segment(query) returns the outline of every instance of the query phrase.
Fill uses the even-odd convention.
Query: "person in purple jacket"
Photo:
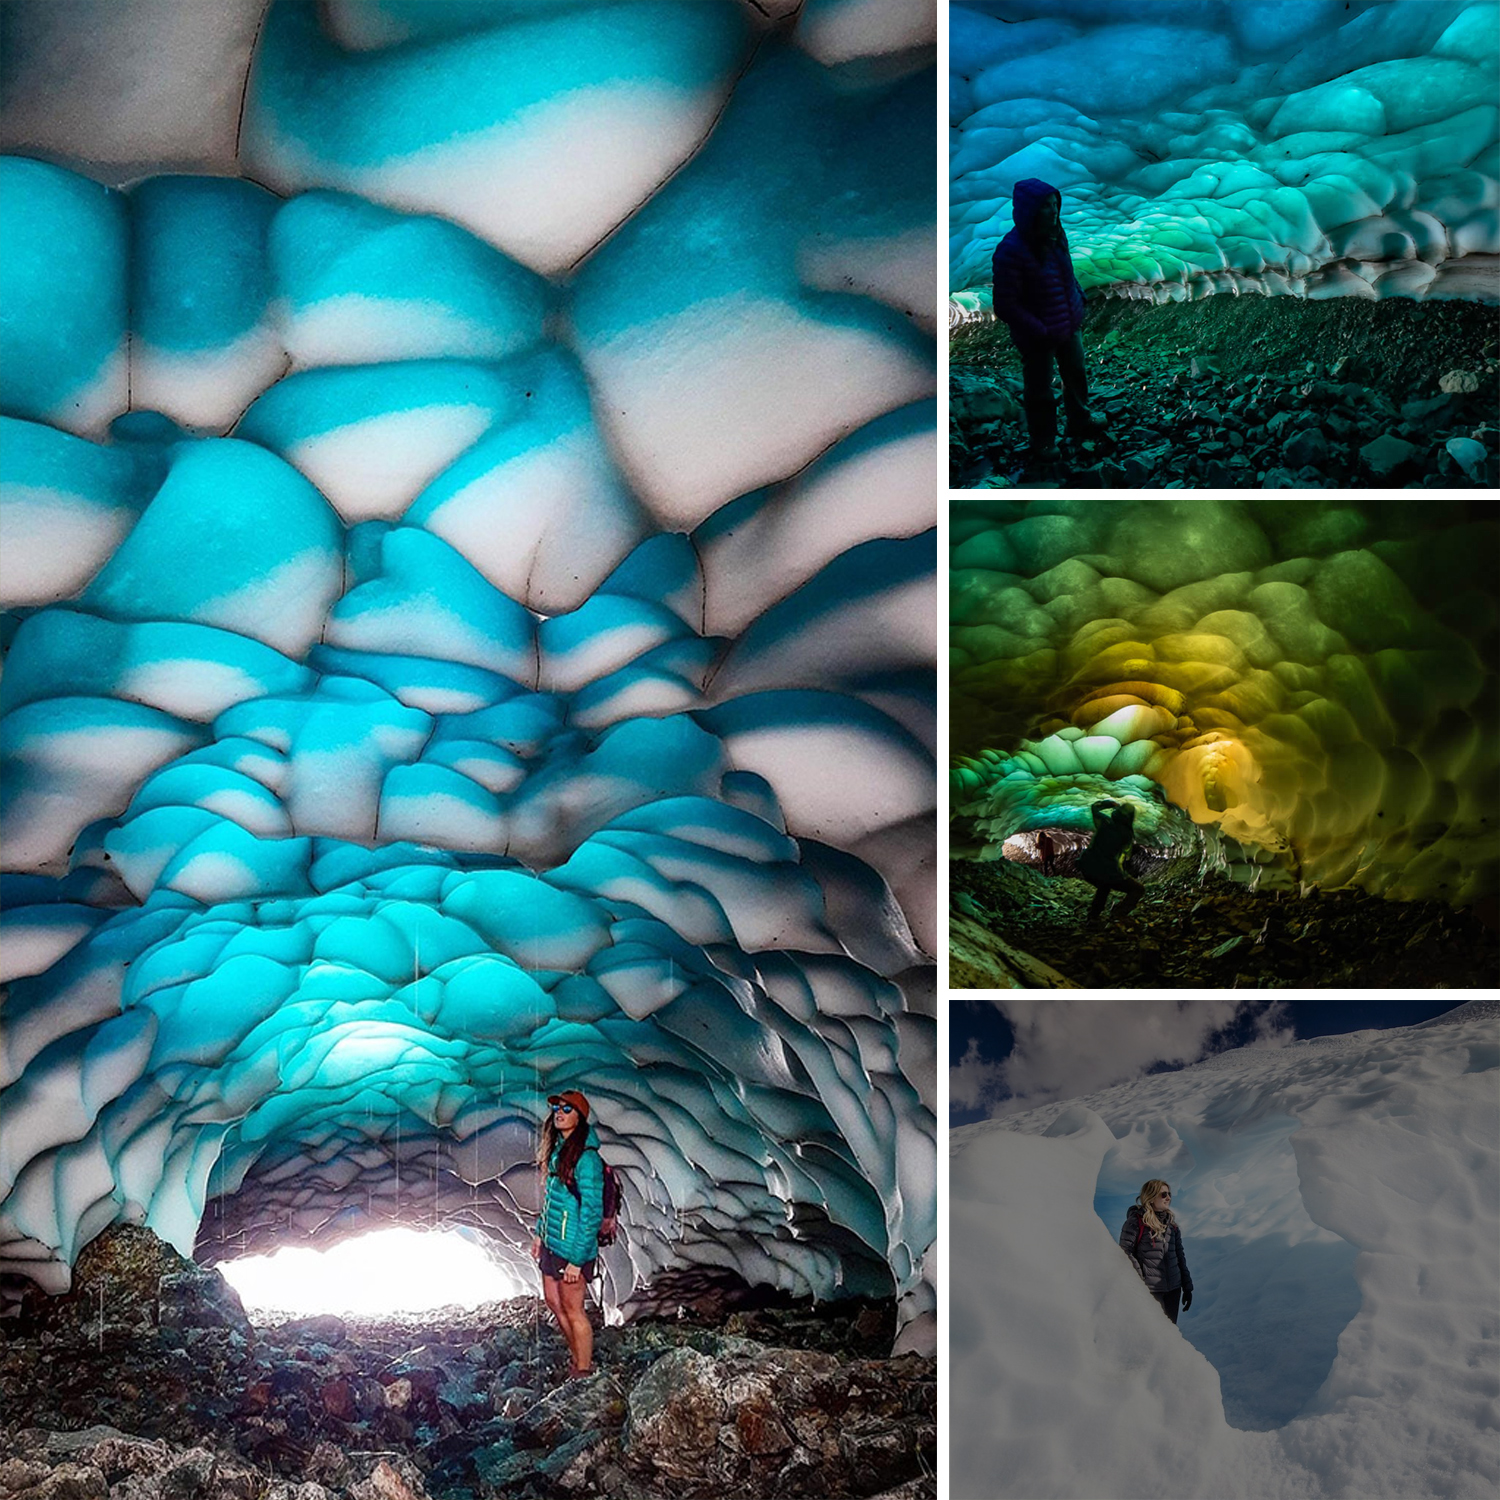
[[[1024,411],[1031,445],[1029,457],[1036,462],[1055,461],[1057,422],[1052,390],[1052,368],[1055,361],[1061,376],[1069,437],[1077,439],[1100,430],[1103,424],[1089,414],[1087,382],[1080,329],[1086,302],[1073,270],[1067,238],[1060,225],[1060,190],[1037,178],[1017,181],[1013,191],[1013,227],[998,244],[993,257],[993,306],[996,317],[1007,323],[1022,362]]]

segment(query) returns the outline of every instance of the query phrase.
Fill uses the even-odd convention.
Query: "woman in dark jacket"
[[[537,1159],[544,1174],[541,1211],[535,1226],[532,1253],[542,1272],[544,1297],[559,1326],[570,1352],[569,1379],[593,1374],[593,1331],[584,1304],[586,1285],[595,1272],[603,1204],[604,1173],[601,1158],[590,1138],[590,1103],[579,1090],[549,1097],[551,1112],[543,1125]]]
[[[996,317],[1007,323],[1022,363],[1024,408],[1033,459],[1041,463],[1056,459],[1057,418],[1052,393],[1052,368],[1055,361],[1061,377],[1070,439],[1075,440],[1101,429],[1102,424],[1087,411],[1087,379],[1080,333],[1086,302],[1074,272],[1067,239],[1060,223],[1060,190],[1039,179],[1023,179],[1014,185],[1012,203],[1014,226],[998,244],[992,261],[993,307]]]
[[[1180,1309],[1186,1311],[1191,1305],[1193,1285],[1186,1263],[1179,1226],[1171,1211],[1171,1188],[1164,1180],[1152,1179],[1143,1185],[1137,1201],[1128,1209],[1119,1241],[1149,1289],[1175,1326]]]

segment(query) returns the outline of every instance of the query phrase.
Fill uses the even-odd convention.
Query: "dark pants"
[[[1117,915],[1128,915],[1144,893],[1143,885],[1127,875],[1122,875],[1117,883],[1097,885],[1088,915],[1088,921],[1092,922],[1102,916],[1112,891],[1117,890],[1124,892],[1126,897],[1124,906],[1117,908]]]
[[[1161,1306],[1172,1323],[1177,1324],[1183,1290],[1179,1287],[1168,1291],[1153,1291],[1152,1294]]]
[[[1081,430],[1088,420],[1088,391],[1081,334],[1075,332],[1061,340],[1032,344],[1017,344],[1023,371],[1023,404],[1030,442],[1034,448],[1045,448],[1055,444],[1057,429],[1056,409],[1053,395],[1052,370],[1054,360],[1062,380],[1064,406],[1070,433]]]

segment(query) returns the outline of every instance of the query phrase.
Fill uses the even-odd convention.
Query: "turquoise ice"
[[[1319,298],[1336,296],[1499,299],[1493,259],[1499,251],[1496,78],[1500,62],[1500,18],[1489,0],[1263,0],[1108,7],[1085,0],[956,0],[951,8],[950,317],[960,321],[986,312],[992,250],[1011,226],[1011,191],[1021,178],[1040,177],[1063,192],[1062,219],[1082,287],[1155,302],[1192,300],[1223,291]]]
[[[604,1261],[616,1303],[670,1266],[716,1266],[805,1296],[897,1295],[905,1346],[932,1346],[935,1188],[931,893],[934,349],[931,13],[893,20],[861,0],[777,24],[733,1],[632,0],[611,6],[275,0],[259,39],[234,6],[182,9],[166,44],[155,5],[110,7],[60,66],[60,27],[46,6],[19,5],[8,43],[1,384],[6,671],[0,688],[6,1001],[0,1039],[0,1276],[65,1287],[76,1251],[111,1222],[140,1222],[201,1259],[404,1220],[480,1226],[502,1261],[526,1266],[534,1133],[550,1091],[583,1087],[624,1186],[626,1233]]]

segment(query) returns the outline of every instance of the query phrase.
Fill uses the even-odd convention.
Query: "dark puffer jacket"
[[[1066,338],[1082,325],[1085,307],[1084,295],[1073,271],[1067,239],[1060,226],[1055,241],[1036,247],[1028,236],[1032,222],[1044,201],[1060,191],[1040,179],[1024,179],[1015,184],[1012,207],[1015,227],[1003,237],[993,256],[993,306],[996,317],[1007,323],[1018,345],[1031,346]]]
[[[1133,1204],[1128,1210],[1119,1238],[1120,1245],[1137,1265],[1148,1288],[1155,1293],[1166,1292],[1180,1288],[1190,1294],[1193,1289],[1193,1282],[1186,1264],[1180,1231],[1176,1223],[1171,1223],[1166,1242],[1143,1225],[1141,1207]]]

